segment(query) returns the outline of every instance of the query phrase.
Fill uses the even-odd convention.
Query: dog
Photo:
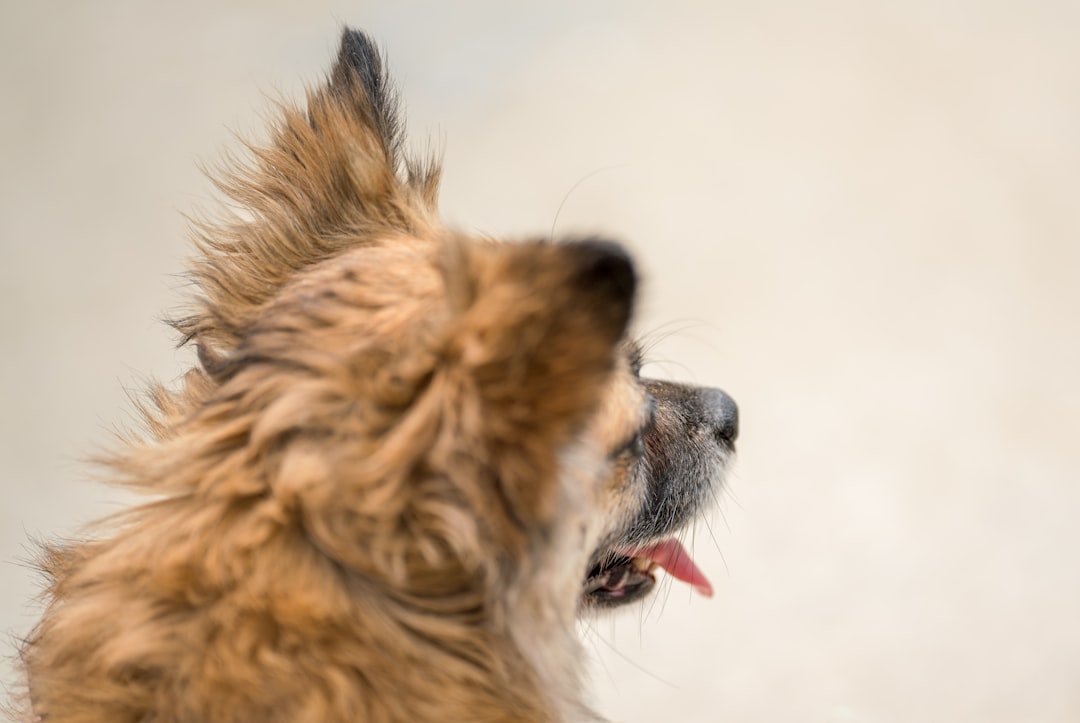
[[[198,291],[189,314],[172,322],[199,359],[175,390],[154,385],[141,405],[146,429],[107,458],[112,480],[149,496],[80,542],[45,547],[40,564],[49,578],[44,616],[23,645],[25,719],[57,723],[224,723],[294,721],[558,721],[599,719],[585,702],[577,616],[638,601],[654,588],[659,569],[710,596],[709,583],[676,538],[713,498],[732,459],[738,426],[736,405],[723,391],[641,378],[641,348],[627,336],[638,284],[634,263],[623,247],[605,238],[492,240],[449,230],[437,219],[438,162],[406,155],[395,95],[373,42],[360,31],[346,29],[328,81],[308,92],[303,107],[285,106],[267,145],[252,149],[249,163],[215,181],[238,212],[226,219],[196,224],[193,275]]]

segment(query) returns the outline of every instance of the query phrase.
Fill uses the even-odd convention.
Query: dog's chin
[[[676,538],[669,538],[632,546],[616,546],[595,555],[594,561],[585,577],[582,594],[582,607],[596,609],[612,608],[640,600],[648,595],[656,586],[658,570],[662,570],[676,579],[690,584],[698,593],[707,597],[712,597],[712,587],[686,550]]]

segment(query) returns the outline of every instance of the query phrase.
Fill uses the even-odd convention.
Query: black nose
[[[734,400],[720,389],[711,388],[702,390],[701,397],[705,411],[707,421],[713,426],[714,432],[720,440],[733,443],[738,435],[738,409]]]

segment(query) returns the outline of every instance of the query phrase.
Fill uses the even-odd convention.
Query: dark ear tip
[[[374,43],[370,37],[362,31],[349,27],[345,27],[342,32],[339,55],[342,61],[357,69],[365,65],[365,61],[373,56],[377,56],[377,51]]]
[[[630,303],[635,293],[637,284],[637,274],[631,257],[624,247],[613,241],[593,238],[573,244],[578,279],[584,289],[610,295],[615,299]]]
[[[628,252],[619,244],[609,240],[593,238],[570,244],[572,262],[575,267],[574,278],[579,291],[592,303],[607,310],[617,336],[624,333],[631,317],[638,281],[634,264]]]
[[[339,52],[333,75],[334,85],[348,84],[358,77],[366,88],[377,87],[381,73],[381,62],[378,48],[372,39],[362,31],[346,27],[342,33]]]

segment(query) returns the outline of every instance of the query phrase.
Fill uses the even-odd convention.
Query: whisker
[[[643,368],[650,365],[661,367],[666,374],[669,373],[665,366],[669,365],[673,365],[677,367],[681,367],[691,378],[694,374],[690,367],[681,362],[667,358],[650,358],[643,363]]]
[[[582,638],[588,640],[595,652],[593,659],[598,662],[611,683],[613,688],[618,689],[618,681],[602,656],[601,650],[598,644],[602,637],[593,625],[588,620],[583,620],[582,623],[585,627]]]
[[[711,526],[708,520],[707,516],[702,516],[701,519],[705,524],[714,545],[714,547],[718,553],[725,568],[725,573],[730,576],[730,570],[726,561],[726,558],[717,541]],[[730,534],[730,526],[728,530]]]
[[[680,690],[679,686],[672,682],[663,678],[647,669],[625,654],[620,651],[613,645],[607,641],[601,636],[596,639],[603,643],[616,655],[639,671],[659,682],[675,690]]]
[[[565,194],[556,211],[549,234],[549,240],[554,240],[555,231],[560,214],[568,199],[577,188],[590,179],[601,173],[619,167],[613,165],[597,169],[587,174],[576,182]]]
[[[713,499],[713,510],[719,515],[725,526],[729,534],[731,533],[731,528],[727,518],[723,510],[721,501],[719,495],[723,493],[723,488],[719,493],[714,487],[710,487],[710,493]]]

